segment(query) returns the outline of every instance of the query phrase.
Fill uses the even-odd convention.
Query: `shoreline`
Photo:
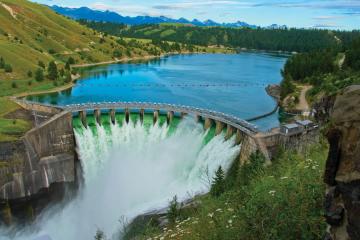
[[[137,57],[128,58],[130,57],[109,61],[105,61],[96,63],[81,64],[71,65],[71,67],[76,68],[82,68],[98,66],[113,64],[120,63],[124,63],[133,61],[144,60],[148,60],[165,57],[175,55],[180,55],[201,54],[207,54],[207,53],[201,52],[172,52],[170,53],[162,54],[158,56],[152,55]],[[27,92],[16,94],[8,97],[10,97],[21,98],[30,96],[34,96],[44,94],[59,92],[67,90],[75,86],[75,82],[83,76],[79,74],[74,77],[73,77],[71,82],[65,85],[51,89],[47,90],[31,92]],[[221,53],[224,54],[235,54],[235,52],[233,53]],[[214,54],[212,53],[208,53],[209,54]]]

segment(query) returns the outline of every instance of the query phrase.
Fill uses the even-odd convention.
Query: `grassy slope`
[[[181,217],[174,226],[161,230],[150,224],[137,232],[128,232],[127,239],[172,239],[199,240],[203,239],[242,240],[272,239],[276,240],[321,239],[326,227],[322,215],[323,194],[325,189],[322,179],[328,146],[320,144],[311,148],[306,156],[285,152],[276,158],[272,166],[264,168],[255,165],[249,165],[245,168],[235,171],[229,177],[227,190],[219,199],[207,195],[197,198],[202,202],[198,208],[181,213]]]

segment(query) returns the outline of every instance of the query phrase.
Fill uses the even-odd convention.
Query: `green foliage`
[[[122,53],[119,49],[115,49],[113,52],[113,57],[118,58],[122,57]]]
[[[16,82],[12,82],[11,86],[13,87],[11,88],[17,88],[18,87]]]
[[[224,193],[225,189],[225,174],[221,166],[220,165],[218,169],[215,173],[215,177],[213,179],[211,186],[210,194],[214,197],[218,197]]]
[[[5,61],[3,57],[0,57],[0,69],[3,69],[5,66]]]
[[[106,236],[104,232],[98,229],[95,235],[94,239],[97,240],[106,240]]]
[[[70,83],[72,81],[72,77],[70,72],[67,71],[65,74],[65,77],[64,82],[66,83]]]
[[[38,61],[38,66],[44,69],[46,68],[44,67],[46,67],[44,62],[42,61]]]
[[[351,46],[346,52],[346,55],[344,65],[345,67],[350,68],[354,70],[360,71],[360,38],[354,41]]]
[[[27,76],[31,78],[33,75],[32,71],[30,69],[27,74]]]
[[[173,200],[170,203],[169,208],[167,212],[167,218],[170,224],[175,224],[175,223],[177,219],[180,215],[180,211],[179,204],[177,200],[177,196],[174,196]]]
[[[13,72],[13,69],[11,65],[9,64],[5,64],[4,69],[6,73],[10,73]]]
[[[56,63],[53,61],[51,61],[48,66],[48,70],[47,68],[48,74],[48,78],[51,80],[56,80],[58,77],[58,71]]]
[[[44,73],[42,68],[38,68],[35,72],[35,80],[39,82],[42,82],[44,79]]]
[[[74,64],[75,64],[75,59],[73,57],[69,57],[67,61],[67,63],[71,65]]]
[[[133,239],[147,239],[157,237],[167,239],[170,235],[175,234],[177,239],[188,240],[198,240],[202,239],[213,240],[256,240],[260,239],[293,240],[303,239],[310,240],[322,239],[326,226],[323,216],[323,200],[325,185],[322,180],[328,148],[326,144],[313,144],[307,152],[307,156],[285,151],[279,151],[271,166],[264,167],[264,157],[259,153],[252,154],[248,162],[238,170],[236,183],[219,197],[215,198],[209,195],[197,197],[201,204],[194,210],[183,214],[177,226],[173,226],[167,231],[158,230],[157,233]]]
[[[127,28],[120,28],[121,36],[126,37],[151,39],[158,41],[167,41],[204,46],[219,45],[228,46],[236,48],[259,49],[263,50],[308,52],[308,51],[324,49],[335,47],[341,47],[339,42],[335,39],[334,35],[342,39],[352,38],[352,35],[360,35],[356,32],[343,32],[333,31],[330,35],[328,30],[288,29],[261,29],[263,28],[251,29],[247,28],[199,27],[183,25],[140,25]]]

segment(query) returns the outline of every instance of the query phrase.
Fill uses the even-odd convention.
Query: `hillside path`
[[[298,110],[305,111],[309,111],[310,109],[310,107],[306,99],[306,94],[311,88],[312,90],[312,86],[308,85],[304,85],[306,86],[302,86],[302,89],[300,94],[298,106],[297,104],[296,109]]]

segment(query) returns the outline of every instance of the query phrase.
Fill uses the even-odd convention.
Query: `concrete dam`
[[[49,194],[56,185],[76,183],[79,176],[83,179],[79,189],[79,197],[67,204],[60,213],[51,208],[40,215],[38,220],[41,224],[41,230],[54,239],[79,239],[79,231],[71,226],[72,221],[83,221],[82,238],[93,238],[95,225],[108,232],[112,233],[118,228],[117,224],[119,216],[125,216],[130,219],[151,209],[164,207],[174,195],[178,195],[179,199],[189,198],[190,195],[208,191],[209,181],[220,164],[226,171],[233,164],[243,164],[254,151],[261,151],[270,162],[273,146],[279,144],[279,133],[261,133],[251,124],[236,117],[204,109],[166,104],[130,102],[95,103],[60,106],[44,105],[29,101],[15,100],[19,105],[38,114],[47,113],[49,117],[41,122],[16,143],[17,150],[2,156],[2,161],[11,162],[15,159],[22,164],[5,169],[1,175],[0,194],[2,204],[9,204],[12,213],[23,207],[23,203],[39,198],[39,194]],[[67,228],[66,235],[56,235],[59,221]],[[15,239],[27,239],[26,230],[19,232]],[[36,203],[32,203],[32,207],[36,210]]]

